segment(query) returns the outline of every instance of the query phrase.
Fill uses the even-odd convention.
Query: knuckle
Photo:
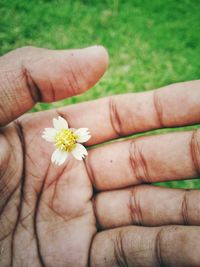
[[[109,112],[110,120],[112,127],[114,131],[117,135],[117,136],[121,136],[123,133],[122,126],[122,122],[119,111],[118,110],[117,102],[115,97],[111,96],[109,98]]]
[[[128,206],[130,217],[132,224],[141,225],[143,225],[143,218],[142,214],[141,207],[138,195],[138,187],[134,187],[130,189],[129,194],[129,201]]]
[[[161,228],[157,233],[155,239],[155,255],[157,262],[159,266],[165,266],[164,263],[163,254],[162,256],[163,247],[164,243],[163,245],[163,240],[165,233],[165,232],[164,228]]]
[[[200,129],[198,129],[194,131],[191,137],[190,147],[192,160],[196,171],[197,175],[200,175]]]
[[[30,72],[26,67],[22,65],[22,75],[24,79],[32,100],[34,104],[35,103],[38,102],[42,100],[41,91],[37,84],[33,78]]]
[[[33,46],[25,46],[18,48],[13,51],[12,53],[16,54],[17,55],[18,55],[22,62],[27,56],[29,59],[29,55],[33,54],[33,53],[37,48]]]
[[[166,253],[168,248],[167,246],[169,243],[171,239],[171,235],[173,235],[175,240],[175,235],[178,239],[179,231],[179,227],[175,225],[171,225],[171,226],[162,227],[156,232],[155,239],[155,243],[154,250],[156,261],[157,259],[158,266],[166,266],[168,264],[169,260]]]
[[[163,116],[163,111],[160,99],[159,91],[157,90],[156,89],[153,93],[153,99],[154,107],[158,122],[160,126],[160,127],[164,127]]]
[[[123,232],[121,231],[120,230],[114,241],[114,255],[117,266],[122,267],[127,267],[129,266],[127,257],[125,252],[126,250],[125,245],[124,247],[124,243]]]
[[[142,148],[142,147],[138,141],[132,140],[130,144],[129,153],[129,159],[130,163],[133,173],[134,176],[139,183],[144,182],[151,182],[151,177],[150,177],[146,159],[145,158]]]
[[[185,225],[189,225],[189,221],[188,208],[188,202],[189,198],[190,190],[184,190],[182,201],[181,208],[181,213],[183,222]]]
[[[174,225],[172,226],[161,227],[156,233],[155,238],[154,254],[157,261],[158,266],[174,266],[174,258],[169,257],[170,253],[171,254],[183,255],[178,253],[184,248],[185,253],[184,256],[184,263],[189,266],[199,266],[199,244],[200,237],[199,239],[200,233],[198,228],[179,226]],[[183,266],[183,260],[177,259],[177,266]],[[195,238],[191,237],[195,236]]]
[[[17,48],[16,51],[17,51],[27,52],[28,50],[28,52],[33,50],[34,49],[36,48],[32,46],[27,46],[29,45],[25,46],[24,46],[20,48]]]

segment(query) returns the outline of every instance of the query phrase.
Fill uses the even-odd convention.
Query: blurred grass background
[[[144,91],[163,86],[171,83],[196,79],[200,78],[200,0],[194,0],[156,0],[152,1],[146,0],[120,0],[56,0],[39,0],[35,1],[19,0],[0,0],[0,55],[21,46],[30,45],[55,49],[79,48],[96,44],[104,45],[108,50],[110,57],[110,66],[105,76],[94,88],[83,95],[51,104],[38,104],[32,111],[38,111],[106,96],[113,94]],[[176,181],[158,184],[173,187],[200,188],[200,181],[198,179],[187,181]],[[187,130],[188,126],[184,128],[172,130]],[[167,128],[164,132],[171,130]]]

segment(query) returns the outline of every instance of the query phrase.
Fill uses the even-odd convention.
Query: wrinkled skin
[[[93,189],[84,163],[70,159],[63,167],[56,167],[51,164],[50,156],[54,148],[41,138],[42,131],[48,124],[52,123],[52,118],[60,115],[55,111],[32,115],[28,115],[18,119],[1,129],[1,181],[0,188],[1,222],[1,240],[2,256],[0,260],[1,266],[87,266],[92,238],[96,232],[96,224],[92,204]],[[67,90],[67,95],[79,93],[92,85],[103,72],[106,65],[106,52],[99,46],[99,54],[96,59],[101,63],[101,54],[105,59],[99,71],[89,67],[90,60],[95,60],[95,52],[91,55],[95,47],[83,53],[78,51],[60,54],[55,51],[51,54],[48,50],[29,48],[20,49],[1,58],[3,69],[2,74],[3,80],[2,84],[14,91],[14,93],[7,90],[9,95],[22,93],[19,103],[11,103],[13,109],[17,104],[18,108],[10,113],[15,116],[24,108],[28,109],[39,96],[49,102],[48,96],[52,93],[50,101],[63,97],[61,92],[65,90],[60,82],[59,97],[52,90],[59,87],[57,77],[63,79],[63,84],[66,84],[66,73],[71,70],[72,84]],[[83,60],[89,72],[88,77],[82,77],[79,72],[78,84],[75,86],[77,73],[82,67],[78,66]],[[1,103],[1,121],[8,120],[10,110],[4,109]],[[52,60],[54,64],[59,63],[54,72],[51,68],[46,70],[46,63],[50,64]],[[43,95],[38,90],[39,84],[48,91]],[[84,60],[90,51],[89,59]],[[80,62],[75,62],[77,57],[80,58]],[[19,64],[19,60],[23,62],[23,67]],[[1,100],[7,101],[6,95]],[[32,93],[27,95],[26,90]]]
[[[1,168],[10,170],[5,173],[1,181],[1,234],[2,246],[8,255],[4,255],[2,262],[2,266],[8,264],[11,258],[14,266],[22,266],[23,262],[32,266],[40,266],[41,264],[47,266],[87,266],[90,246],[93,237],[96,232],[96,223],[91,200],[93,193],[92,185],[88,176],[84,161],[69,160],[65,166],[61,167],[52,166],[50,160],[51,146],[42,140],[41,135],[41,131],[51,119],[48,113],[38,116],[30,116],[12,124],[7,128],[2,131],[1,142],[3,145],[3,163]]]
[[[1,78],[0,121],[2,126],[0,133],[0,266],[34,266],[171,266],[199,266],[200,260],[200,222],[199,191],[190,191],[160,188],[150,185],[151,182],[198,177],[200,168],[200,135],[199,130],[148,137],[114,143],[91,149],[86,161],[77,161],[71,157],[60,167],[51,164],[50,158],[54,149],[52,145],[41,138],[43,129],[51,126],[53,118],[59,115],[66,118],[72,128],[89,127],[93,137],[86,145],[100,144],[107,140],[157,128],[196,124],[200,122],[200,97],[199,82],[180,84],[143,94],[118,96],[39,113],[21,115],[39,100],[49,102],[83,92],[94,84],[103,74],[107,65],[107,54],[102,47],[94,47],[83,50],[63,51],[59,52],[33,48],[24,48],[11,53],[1,58],[0,63]],[[184,110],[177,107],[178,103],[185,106]]]

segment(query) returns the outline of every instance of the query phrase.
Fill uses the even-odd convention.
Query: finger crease
[[[70,79],[69,81],[71,88],[72,93],[73,95],[77,93],[77,92],[81,92],[80,86],[79,85],[78,80],[74,72],[72,67],[70,67],[70,70],[72,77],[73,80],[76,85],[76,89],[75,86],[73,86],[71,82],[70,83]]]
[[[41,91],[35,80],[33,79],[28,69],[22,64],[22,74],[25,79],[26,84],[32,99],[34,103],[40,102],[42,100]]]
[[[51,80],[52,79],[48,79],[49,84],[51,93],[51,97],[52,101],[50,102],[55,102],[56,100],[55,92],[53,84]]]
[[[184,193],[181,207],[181,211],[183,222],[185,225],[189,225],[189,221],[188,210],[188,195],[190,191],[189,190],[185,190]]]
[[[200,142],[198,140],[198,135],[200,134],[200,130],[198,129],[194,131],[191,138],[190,146],[191,156],[195,170],[198,176],[200,176]]]
[[[163,113],[162,106],[160,102],[160,97],[159,99],[158,91],[155,90],[153,93],[153,99],[154,107],[156,114],[158,122],[159,122],[160,128],[163,128],[164,127],[163,118]]]
[[[143,217],[141,209],[140,204],[137,197],[137,191],[136,187],[134,187],[130,189],[130,194],[128,208],[129,208],[130,216],[132,224],[143,225]]]
[[[122,136],[123,135],[122,132],[122,124],[117,107],[116,101],[113,96],[109,97],[109,114],[111,125],[114,131],[118,137]]]
[[[159,266],[165,266],[163,259],[162,252],[162,239],[163,229],[160,229],[156,235],[155,244],[155,254],[157,262]]]
[[[129,161],[132,169],[133,175],[139,183],[145,182],[150,183],[151,181],[151,180],[148,169],[146,160],[141,150],[135,140],[132,140],[130,144],[129,153]]]
[[[115,241],[114,242],[114,254],[117,265],[117,266],[122,267],[127,267],[129,266],[126,256],[123,243],[123,236],[122,231],[119,231],[118,235],[117,236]]]

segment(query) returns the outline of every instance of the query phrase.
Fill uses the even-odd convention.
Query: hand
[[[91,150],[85,162],[81,162],[71,159],[59,168],[51,164],[50,159],[53,148],[41,138],[43,128],[51,126],[52,118],[62,115],[73,128],[88,127],[93,135],[88,145],[98,144],[119,137],[158,128],[179,126],[200,123],[200,93],[198,81],[173,85],[151,92],[110,97],[50,111],[24,115],[15,120],[19,116],[34,105],[37,100],[49,102],[83,92],[94,84],[105,71],[107,64],[107,54],[102,47],[94,47],[82,50],[67,51],[54,51],[32,48],[20,49],[5,56],[0,59],[0,122],[2,126],[0,140],[0,230],[0,266],[118,266],[198,266],[200,261],[199,251],[200,243],[200,220],[199,191],[190,191],[161,188],[145,184],[152,182],[199,177],[200,167],[200,134],[198,130],[192,132],[172,133],[164,135],[143,137],[102,146]],[[186,224],[191,226],[180,226]]]

